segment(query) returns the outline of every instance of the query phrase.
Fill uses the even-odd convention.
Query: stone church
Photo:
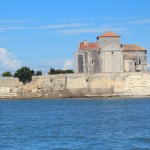
[[[75,56],[75,64],[76,72],[79,73],[90,73],[111,72],[146,72],[147,70],[147,50],[144,48],[135,44],[121,44],[120,41],[121,36],[115,33],[111,32],[106,32],[97,37],[97,41],[93,43],[89,42],[85,40],[79,44],[79,49],[76,51]]]

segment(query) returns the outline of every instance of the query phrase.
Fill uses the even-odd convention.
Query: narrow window
[[[94,61],[92,58],[92,63],[93,65]]]
[[[141,64],[141,60],[139,58],[139,64]]]

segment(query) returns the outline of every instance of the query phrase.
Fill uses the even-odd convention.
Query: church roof
[[[99,39],[101,37],[119,37],[121,36],[117,34],[112,32],[104,32],[104,33],[98,36],[97,39]]]
[[[146,49],[140,46],[133,44],[123,44],[120,46],[124,49],[122,50],[129,51],[133,51],[131,50],[138,51],[142,51],[140,50],[146,51]]]
[[[95,49],[93,50],[98,49],[98,43],[97,42],[95,43],[91,43],[87,42],[89,43],[82,42],[81,44],[80,42],[80,49],[83,50],[87,50],[92,49],[90,50]]]

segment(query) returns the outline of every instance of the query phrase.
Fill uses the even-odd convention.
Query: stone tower
[[[81,73],[83,72],[88,73],[112,72],[124,72],[147,71],[147,50],[144,48],[134,44],[121,44],[120,41],[121,36],[115,33],[111,32],[106,32],[97,37],[97,41],[93,43],[91,43],[87,41],[86,40],[81,43],[80,42],[79,48],[76,52],[75,54],[75,58],[76,72]]]
[[[123,61],[123,50],[120,45],[120,36],[117,34],[111,32],[107,32],[97,37],[98,43],[98,47],[99,45],[101,56],[100,54],[101,66],[101,72],[122,72],[124,71],[123,66],[124,66]]]

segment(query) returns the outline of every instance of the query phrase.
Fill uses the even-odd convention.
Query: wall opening
[[[81,73],[83,72],[83,55],[78,55],[78,72]]]
[[[92,58],[92,64],[94,64],[94,60]]]

